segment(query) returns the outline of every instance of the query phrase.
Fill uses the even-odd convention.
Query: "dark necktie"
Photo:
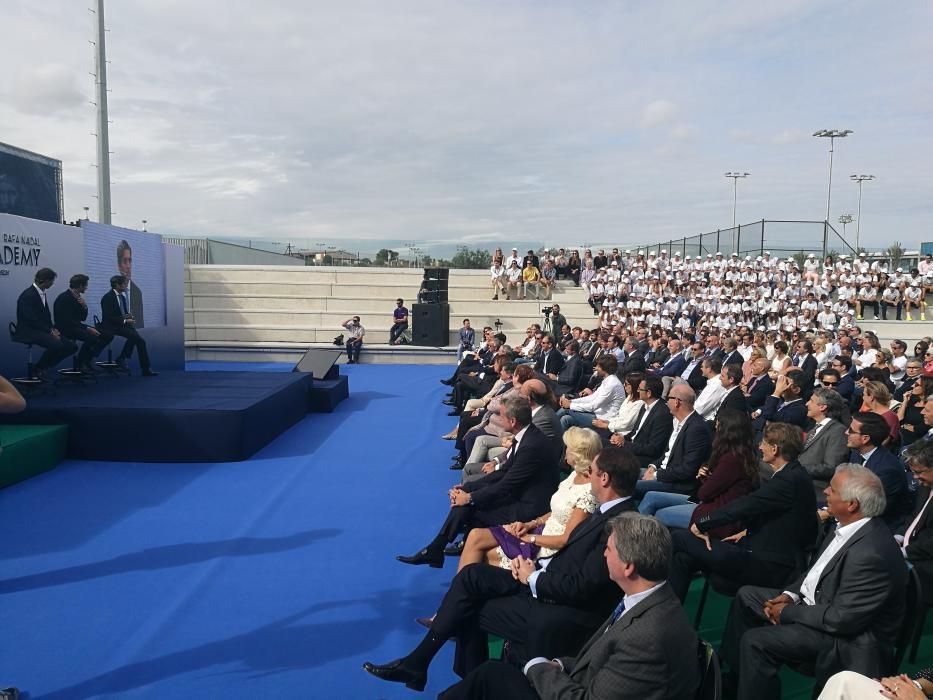
[[[800,357],[796,355],[795,354],[792,361],[792,365],[796,367],[800,365]]]
[[[858,453],[853,451],[850,457],[850,462],[857,464],[864,464],[865,460],[863,456]]]
[[[608,632],[616,621],[621,617],[624,612],[625,608],[625,604],[624,599],[617,605],[612,614],[609,622],[604,632]]]
[[[124,294],[118,294],[122,311],[125,317],[128,313],[127,301]]]

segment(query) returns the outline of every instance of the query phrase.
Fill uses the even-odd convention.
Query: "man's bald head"
[[[535,378],[524,382],[520,388],[520,393],[534,403],[540,405],[547,394],[547,388],[542,380]]]

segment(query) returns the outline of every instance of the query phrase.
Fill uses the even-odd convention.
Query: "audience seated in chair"
[[[738,697],[778,700],[781,696],[778,672],[783,664],[799,666],[815,674],[817,691],[836,671],[851,670],[877,678],[890,670],[895,639],[903,617],[907,568],[887,526],[878,518],[885,510],[885,493],[877,476],[861,465],[840,464],[826,492],[828,509],[838,524],[834,533],[825,540],[808,570],[784,587],[741,587],[732,605],[723,640],[721,657],[738,677]]]
[[[463,677],[487,659],[486,632],[508,639],[512,657],[525,662],[537,653],[547,657],[576,653],[583,641],[595,631],[619,600],[619,589],[612,583],[603,554],[607,543],[606,523],[610,518],[635,508],[631,496],[638,473],[637,459],[624,448],[609,447],[602,450],[590,466],[590,477],[593,493],[600,505],[599,511],[577,526],[565,545],[545,565],[520,557],[514,560],[512,572],[480,563],[467,566],[455,576],[435,616],[430,630],[419,645],[405,657],[384,665],[364,664],[366,670],[382,679],[404,683],[416,689],[423,688],[430,662],[451,636],[456,639],[454,672]],[[535,516],[520,518],[524,522]],[[535,513],[545,512],[546,506]]]

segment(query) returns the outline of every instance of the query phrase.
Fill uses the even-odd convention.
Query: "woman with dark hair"
[[[623,434],[631,432],[637,425],[639,415],[644,403],[640,397],[639,386],[646,376],[640,372],[630,372],[622,382],[626,397],[620,406],[616,416],[607,420],[594,419],[591,427],[601,430],[608,430],[613,433],[619,433]],[[610,437],[604,433],[604,437]]]
[[[916,381],[911,389],[905,394],[897,412],[897,416],[900,422],[902,443],[906,447],[923,436],[928,428],[922,415],[922,411],[927,397],[933,394],[933,377],[923,376]]]
[[[778,376],[783,375],[791,365],[791,359],[788,354],[789,347],[786,341],[782,340],[776,340],[773,345],[774,349],[774,355],[771,362],[771,367],[769,374],[774,381]]]
[[[915,344],[914,351],[914,357],[918,359],[922,362],[926,362],[926,354],[929,348],[929,344],[925,340],[920,340]]]
[[[697,477],[700,484],[696,497],[689,500],[686,495],[656,491],[647,492],[638,509],[642,514],[653,515],[668,527],[686,529],[700,518],[757,488],[759,481],[759,456],[755,446],[750,416],[742,411],[726,408],[718,411],[711,454],[707,464],[700,468]],[[743,524],[737,520],[708,533],[712,538],[721,539],[743,530]]]

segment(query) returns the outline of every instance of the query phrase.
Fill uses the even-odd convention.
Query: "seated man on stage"
[[[21,293],[17,301],[16,342],[26,343],[43,347],[45,351],[35,366],[36,374],[42,377],[46,371],[76,352],[77,346],[71,340],[62,337],[58,329],[53,326],[51,311],[47,296],[47,290],[51,288],[57,276],[55,272],[48,268],[41,268],[36,272],[33,284]]]
[[[137,349],[142,372],[142,376],[153,377],[158,375],[151,368],[146,342],[135,329],[135,323],[133,315],[129,311],[129,305],[126,297],[127,281],[122,275],[116,275],[110,278],[111,290],[101,298],[102,316],[101,327],[103,333],[123,337],[126,341],[115,362],[122,368],[126,370],[126,361],[132,356],[133,350]]]
[[[468,564],[454,578],[423,641],[407,656],[384,665],[365,663],[364,669],[384,680],[404,683],[413,689],[424,689],[429,664],[451,636],[456,638],[454,671],[464,677],[488,658],[486,632],[508,639],[512,658],[526,662],[534,653],[549,657],[575,653],[618,603],[620,591],[611,581],[603,554],[608,536],[605,530],[607,520],[636,507],[631,497],[638,474],[638,460],[625,448],[608,447],[602,450],[593,461],[589,472],[593,493],[600,505],[599,510],[576,527],[564,547],[552,557],[534,562],[520,556],[513,560],[511,571],[482,564]]]
[[[512,700],[535,700],[539,698],[596,697],[611,700],[642,700],[646,698],[693,698],[701,681],[696,655],[698,640],[683,609],[665,581],[671,546],[669,531],[654,518],[631,513],[624,513],[610,521],[611,532],[604,553],[610,578],[624,595],[623,600],[576,655],[551,659],[541,656],[528,661],[522,668],[499,661],[487,661],[439,696],[443,700],[468,700],[508,698]]]
[[[448,492],[451,505],[447,518],[437,535],[428,545],[413,556],[397,556],[400,562],[417,565],[426,564],[440,569],[444,562],[444,548],[473,526],[488,527],[529,520],[548,511],[550,497],[559,482],[558,454],[553,442],[532,424],[532,410],[527,398],[515,397],[502,400],[500,412],[506,431],[513,435],[512,444],[499,469],[479,480],[456,486]]]
[[[64,337],[74,341],[81,341],[82,345],[76,357],[77,368],[88,375],[98,372],[91,364],[93,358],[113,340],[111,335],[102,335],[98,329],[84,323],[88,316],[87,302],[82,295],[87,291],[89,277],[83,274],[77,274],[72,276],[69,282],[69,289],[58,295],[53,306],[56,326]]]

